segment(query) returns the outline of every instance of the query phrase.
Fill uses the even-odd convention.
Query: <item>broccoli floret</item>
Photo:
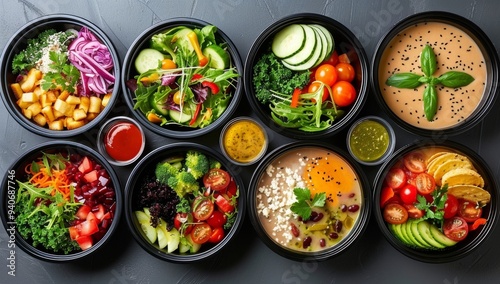
[[[219,161],[215,159],[210,158],[209,161],[209,168],[212,169],[217,168],[215,169],[220,169],[222,165],[221,165],[220,161]]]
[[[155,170],[155,174],[156,178],[159,182],[163,184],[167,184],[170,177],[174,177],[179,173],[179,169],[173,165],[168,162],[162,162],[158,163]]]
[[[192,176],[196,179],[198,179],[202,177],[208,172],[209,168],[209,162],[207,157],[203,154],[199,152],[195,151],[188,151],[186,154],[185,165],[187,169],[188,172],[192,174]]]
[[[177,175],[170,177],[167,182],[168,186],[172,188],[177,194],[179,197],[183,197],[185,195],[196,191],[199,190],[199,185],[197,181],[191,173],[184,171],[180,171]]]

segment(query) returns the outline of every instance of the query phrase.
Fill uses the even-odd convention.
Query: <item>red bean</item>
[[[321,247],[325,247],[326,245],[326,240],[323,238],[321,238],[319,242],[319,243]]]
[[[305,238],[303,242],[303,247],[304,249],[309,247],[311,245],[312,239],[312,238],[308,236],[308,237]]]
[[[290,228],[292,233],[294,237],[299,237],[300,233],[300,232],[296,225],[292,223],[290,223]]]
[[[352,204],[354,205],[350,205],[348,208],[348,211],[351,212],[357,212],[359,210],[360,206],[356,204]]]

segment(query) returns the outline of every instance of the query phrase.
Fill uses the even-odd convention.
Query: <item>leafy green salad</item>
[[[163,126],[172,124],[195,128],[202,128],[209,125],[222,115],[229,105],[238,75],[236,68],[232,65],[231,58],[227,50],[227,43],[217,41],[215,35],[217,28],[211,24],[200,29],[178,26],[153,35],[150,40],[149,47],[142,49],[135,59],[135,69],[139,75],[128,82],[129,88],[135,92],[135,109],[139,109],[149,121]]]

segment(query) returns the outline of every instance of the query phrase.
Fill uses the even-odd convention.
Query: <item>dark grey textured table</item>
[[[497,241],[500,231],[498,226],[491,236],[477,251],[458,261],[444,264],[428,264],[415,261],[400,254],[384,238],[372,219],[363,236],[342,255],[325,262],[296,262],[285,259],[275,254],[258,239],[249,221],[245,220],[244,227],[231,245],[215,257],[203,262],[188,265],[174,264],[159,260],[144,252],[130,235],[123,218],[120,227],[109,244],[96,256],[80,261],[63,264],[49,263],[37,260],[16,249],[15,277],[8,275],[8,237],[3,227],[0,231],[0,283],[233,283],[440,283],[445,284],[468,283],[500,283],[500,246]],[[456,13],[472,20],[486,32],[496,46],[500,46],[500,16],[500,1],[441,1],[419,0],[359,1],[337,0],[316,1],[228,0],[173,1],[151,0],[108,1],[32,0],[0,0],[0,51],[15,31],[28,21],[45,14],[68,13],[84,17],[99,26],[113,41],[122,59],[133,40],[150,25],[169,18],[181,16],[199,18],[220,27],[234,42],[244,60],[253,42],[262,30],[275,21],[287,15],[302,12],[310,12],[327,15],[349,27],[361,41],[370,59],[373,55],[377,42],[396,22],[412,14],[424,11],[441,10]],[[497,129],[500,122],[500,101],[498,100],[490,114],[476,127],[461,135],[448,138],[466,145],[482,155],[497,176],[500,166],[500,133]],[[7,112],[4,105],[0,103],[0,176],[6,174],[12,161],[28,149],[48,139],[25,131]],[[146,152],[173,141],[148,132]],[[394,124],[397,135],[397,148],[420,138],[405,132]],[[376,114],[384,117],[370,93],[362,115]],[[203,143],[218,150],[218,132],[191,141]],[[95,148],[96,131],[92,131],[74,139]],[[270,148],[274,148],[292,140],[271,132]],[[327,141],[345,149],[345,130]],[[121,99],[111,115],[126,115],[130,113]],[[132,167],[115,168],[120,177],[123,187]],[[243,99],[237,114],[253,116]],[[363,167],[372,182],[378,167]],[[254,167],[245,167],[242,171],[243,178],[248,182]]]

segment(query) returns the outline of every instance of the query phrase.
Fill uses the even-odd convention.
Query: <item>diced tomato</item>
[[[76,241],[79,245],[82,250],[90,249],[89,248],[93,246],[93,241],[91,236],[81,236],[77,238]]]
[[[84,175],[84,179],[89,183],[90,183],[97,180],[99,176],[97,170],[93,170],[89,172]]]
[[[83,204],[85,205],[80,206],[80,207],[76,213],[76,217],[81,220],[85,220],[87,217],[87,216],[91,210],[91,207],[87,205]]]
[[[106,212],[104,206],[102,204],[99,204],[95,207],[97,207],[97,210],[93,210],[93,212],[96,218],[100,221],[102,221],[103,217]]]
[[[92,163],[88,157],[84,157],[81,164],[79,165],[78,170],[84,174],[92,170],[93,168],[93,167]]]
[[[89,212],[89,214],[88,214],[86,219],[87,221],[92,220],[96,221],[97,223],[97,218],[93,212]]]
[[[380,202],[380,206],[383,208],[392,197],[394,197],[394,190],[390,187],[384,187],[381,192]]]
[[[234,207],[228,199],[221,194],[222,195],[217,196],[215,202],[219,209],[225,213],[229,213],[234,211],[235,208]]]

